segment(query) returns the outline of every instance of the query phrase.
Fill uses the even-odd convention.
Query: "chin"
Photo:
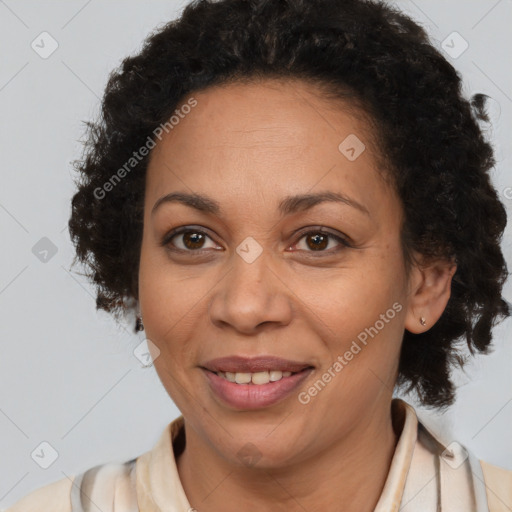
[[[280,426],[269,426],[263,429],[255,424],[251,429],[234,427],[226,423],[226,431],[216,432],[215,438],[211,440],[212,445],[216,446],[218,451],[224,458],[244,467],[255,469],[276,469],[291,465],[296,462],[303,450],[299,442],[304,439],[298,432],[296,436],[288,429],[278,433],[272,429],[278,430]]]

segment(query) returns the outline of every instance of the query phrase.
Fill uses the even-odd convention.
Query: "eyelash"
[[[175,247],[171,244],[172,239],[177,236],[190,232],[201,234],[213,240],[203,229],[197,229],[193,226],[187,226],[182,228],[177,228],[171,231],[164,236],[161,242],[161,246],[168,248],[170,251],[182,253],[189,253],[195,256],[199,256],[210,249],[183,249]],[[317,234],[325,235],[339,242],[342,247],[340,247],[334,250],[305,251],[303,252],[311,253],[311,256],[316,257],[324,255],[331,255],[339,252],[346,248],[353,248],[353,245],[345,238],[339,235],[336,235],[328,231],[321,227],[313,229],[306,231],[302,231],[292,246],[295,246],[303,238],[308,235]]]

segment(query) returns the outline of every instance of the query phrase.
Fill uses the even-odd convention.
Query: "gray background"
[[[127,460],[151,449],[167,423],[180,414],[161,385],[153,368],[144,369],[132,352],[145,337],[131,333],[131,326],[118,327],[106,313],[95,311],[94,291],[83,276],[69,270],[73,255],[67,227],[73,189],[71,162],[81,155],[82,122],[95,116],[109,71],[118,65],[122,58],[137,51],[149,31],[176,16],[186,2],[164,1],[30,1],[0,0],[0,135],[2,155],[0,201],[1,250],[0,255],[0,327],[2,347],[0,361],[0,508],[5,508],[34,488],[77,473],[102,462]],[[445,39],[457,52],[463,47],[451,34],[458,31],[470,46],[457,58],[446,56],[465,77],[467,95],[482,91],[492,97],[493,126],[487,132],[494,141],[498,162],[492,178],[511,214],[512,198],[512,171],[511,167],[512,75],[510,64],[512,1],[403,0],[395,3],[426,27],[438,47]],[[418,408],[420,418],[447,441],[456,439],[485,461],[512,469],[512,360],[509,319],[495,329],[495,353],[478,357],[456,379],[460,386],[457,403],[443,416]],[[30,45],[45,30],[59,43],[56,51],[44,60]],[[46,440],[58,454],[58,459],[44,470],[30,455]],[[32,249],[47,236],[57,253],[48,252],[46,263]],[[512,270],[511,235],[508,228],[502,243],[508,264]],[[504,296],[512,302],[511,284],[507,283]],[[43,447],[40,465],[52,453]]]

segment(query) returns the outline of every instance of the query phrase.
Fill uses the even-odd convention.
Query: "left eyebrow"
[[[299,211],[304,211],[310,209],[319,204],[325,202],[334,202],[344,204],[352,207],[369,216],[369,212],[366,207],[353,199],[345,195],[328,191],[311,194],[302,194],[285,197],[279,204],[278,208],[282,215],[289,215]],[[152,209],[151,216],[163,203],[174,202],[178,202],[202,212],[217,215],[221,212],[220,204],[213,199],[205,195],[174,192],[161,197],[157,200]]]
[[[345,195],[328,191],[311,194],[304,194],[292,196],[288,196],[279,203],[279,210],[284,215],[288,215],[299,211],[303,211],[311,208],[323,202],[335,202],[348,205],[370,216],[370,214],[366,207],[355,200]]]

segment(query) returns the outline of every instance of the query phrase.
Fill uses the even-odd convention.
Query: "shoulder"
[[[508,470],[497,466],[492,465],[480,459],[480,464],[482,468],[490,512],[507,512],[512,510],[512,470]]]
[[[181,439],[183,420],[181,416],[167,425],[155,446],[150,450],[124,462],[110,462],[92,467],[73,477],[67,477],[34,490],[3,512],[85,512],[99,510],[103,512],[113,512],[119,510],[126,512],[139,512],[137,490],[141,495],[141,499],[145,499],[151,485],[150,473],[161,476],[162,471],[170,471],[169,466],[174,466],[173,449],[173,441]],[[163,481],[167,483],[173,478],[179,482],[179,476],[171,471],[170,478]]]
[[[417,436],[411,464],[412,469],[416,460],[417,474],[422,474],[426,468],[425,461],[429,462],[427,467],[433,467],[437,476],[438,496],[441,502],[452,503],[455,511],[462,496],[471,496],[475,503],[473,507],[468,503],[464,510],[470,510],[492,512],[512,512],[512,471],[488,463],[480,459],[466,447],[456,441],[446,442],[446,439],[430,430],[423,422],[417,421]],[[414,418],[414,408],[408,404],[407,412],[410,418]],[[415,421],[409,421],[411,428],[415,425]]]
[[[40,512],[50,510],[53,512],[72,512],[70,496],[74,478],[70,478],[64,478],[47,485],[38,488],[32,491],[6,510],[6,512]]]
[[[111,512],[113,504],[123,510],[137,510],[134,506],[136,502],[136,458],[122,463],[108,463],[95,466],[71,478],[65,478],[34,490],[4,512],[46,512],[50,510],[54,512],[82,512],[94,509],[106,512]]]

